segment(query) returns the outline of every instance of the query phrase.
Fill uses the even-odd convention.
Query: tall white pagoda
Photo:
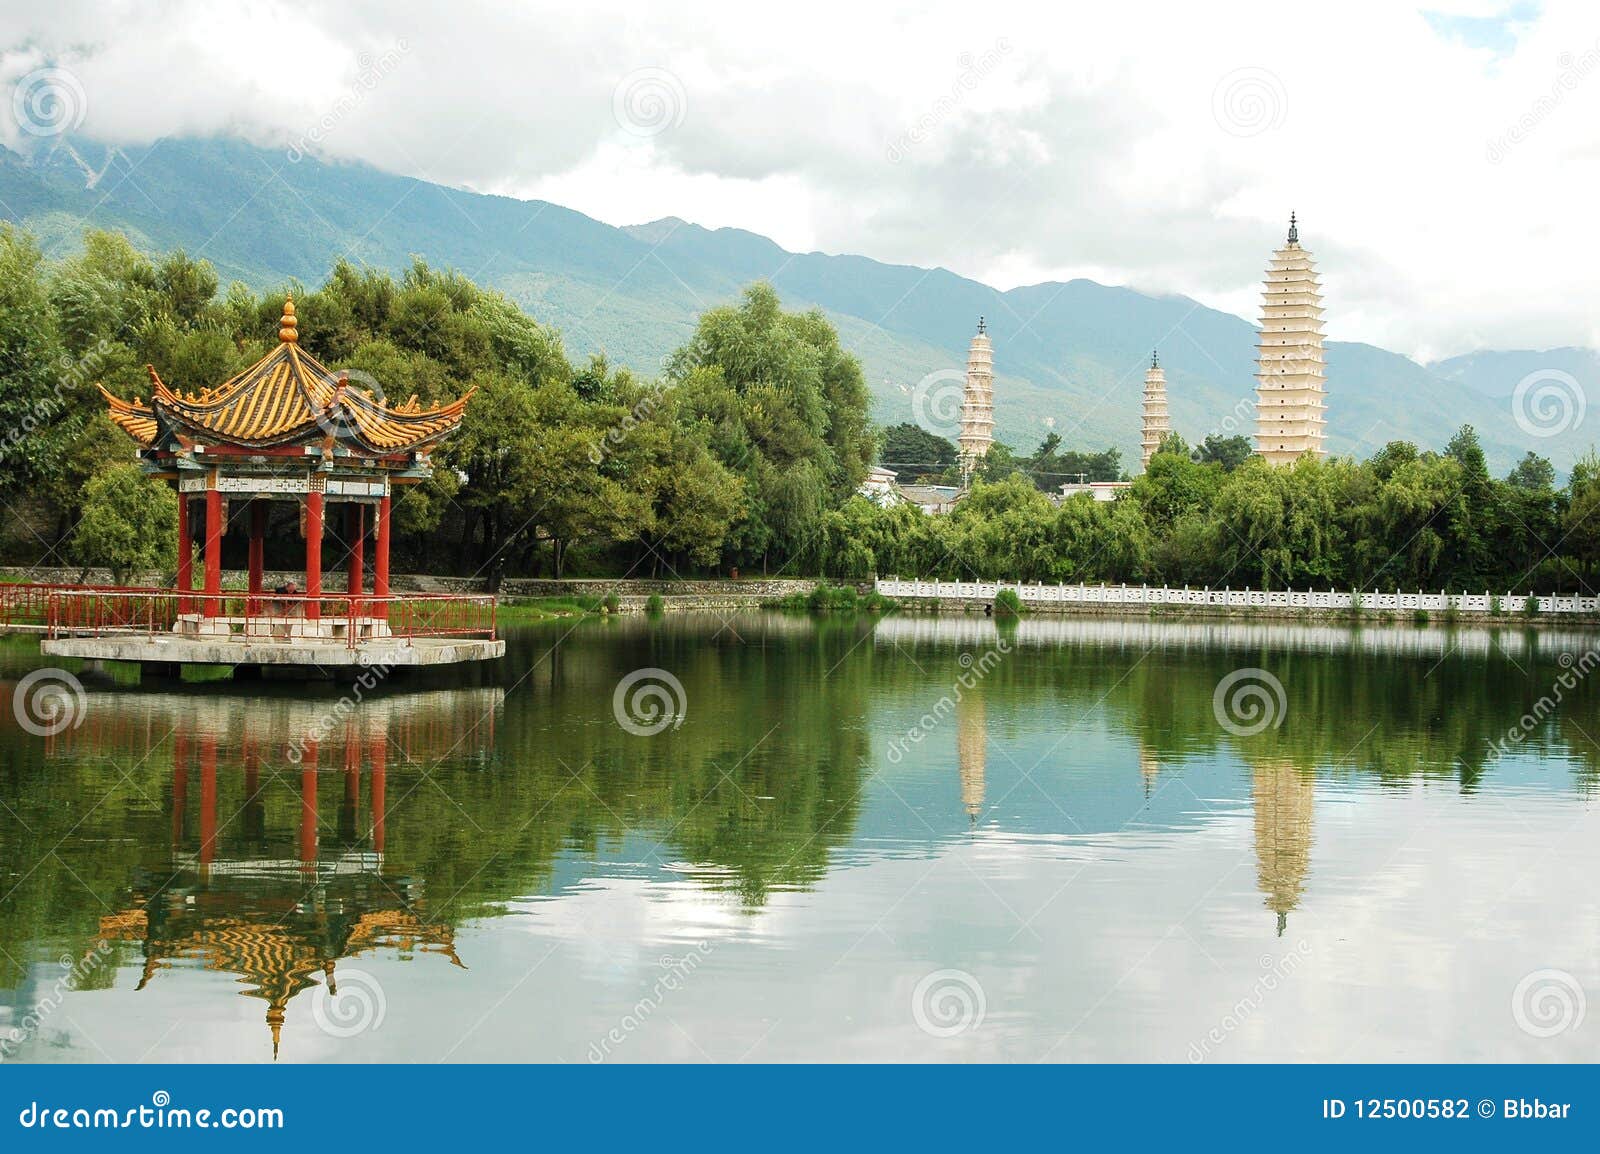
[[[1325,364],[1323,343],[1321,295],[1311,254],[1300,246],[1296,218],[1292,213],[1286,244],[1274,253],[1266,273],[1258,346],[1256,453],[1274,465],[1289,464],[1308,453],[1324,457]]]
[[[1164,370],[1160,367],[1157,353],[1153,350],[1150,367],[1145,377],[1142,407],[1143,420],[1141,460],[1142,468],[1147,469],[1151,458],[1158,450],[1161,442],[1171,431],[1167,405],[1166,385]]]
[[[964,483],[993,444],[993,353],[984,318],[980,317],[976,334],[971,341],[960,415],[960,431],[958,437],[958,455]]]

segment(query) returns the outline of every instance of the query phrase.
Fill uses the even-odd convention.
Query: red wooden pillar
[[[263,590],[264,562],[264,537],[267,515],[267,503],[260,499],[253,499],[250,503],[248,568],[249,576],[248,588],[249,594],[247,611],[251,616],[260,612],[260,595]]]
[[[192,571],[193,547],[190,517],[189,496],[181,491],[178,495],[178,542],[177,585],[180,595],[178,602],[178,612],[183,615],[191,611],[190,599],[185,595],[192,589],[193,579]]]
[[[389,558],[391,507],[391,498],[386,495],[381,498],[377,513],[373,591],[375,597],[382,599],[389,595]],[[374,615],[387,620],[388,614],[388,604],[380,600],[375,608]]]
[[[220,613],[221,559],[221,545],[224,531],[221,493],[215,489],[209,489],[206,494],[205,567],[204,580],[205,599],[203,613],[205,617],[217,617]]]
[[[386,789],[386,739],[380,737],[372,742],[369,753],[370,769],[370,800],[373,824],[373,847],[376,852],[383,853],[385,845]]]
[[[181,848],[183,838],[188,776],[189,746],[187,734],[180,733],[175,736],[173,746],[173,800],[172,837],[174,849]]]
[[[310,619],[319,619],[321,614],[320,597],[322,585],[322,566],[321,553],[323,526],[324,495],[320,492],[309,492],[306,501],[306,593],[308,597],[305,616]]]
[[[353,597],[359,595],[362,591],[364,577],[364,543],[365,527],[364,506],[358,503],[352,503],[347,506],[346,521],[346,530],[350,545],[347,585],[347,592]],[[359,610],[352,604],[352,612],[359,614]]]
[[[200,737],[200,773],[201,777],[200,810],[200,845],[199,858],[202,867],[209,867],[215,856],[217,793],[217,737],[211,733]]]
[[[299,854],[302,865],[312,865],[316,862],[318,837],[317,820],[317,769],[318,747],[316,741],[306,741],[301,762],[301,819],[299,835]]]

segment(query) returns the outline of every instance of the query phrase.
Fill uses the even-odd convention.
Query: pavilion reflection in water
[[[429,953],[465,968],[455,949],[453,925],[431,915],[420,880],[384,872],[389,767],[488,755],[504,693],[498,687],[375,698],[346,709],[328,701],[168,694],[109,694],[97,698],[82,726],[48,739],[47,756],[117,755],[156,756],[168,746],[172,763],[170,857],[166,864],[141,868],[131,880],[125,906],[101,917],[100,938],[138,943],[144,958],[139,990],[164,970],[196,961],[207,970],[236,975],[245,995],[262,999],[276,1059],[290,999],[323,981],[336,994],[336,962],[388,949],[406,958]],[[296,793],[298,822],[277,824],[267,817],[272,794],[287,789]],[[327,821],[328,777],[339,776],[335,819]]]

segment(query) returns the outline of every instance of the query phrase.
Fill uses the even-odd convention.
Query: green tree
[[[74,530],[71,543],[71,554],[75,562],[87,568],[102,567],[111,570],[113,584],[126,585],[131,574],[153,570],[172,571],[176,564],[177,498],[168,484],[145,476],[140,466],[132,463],[108,468],[89,481],[84,496],[82,516]]]

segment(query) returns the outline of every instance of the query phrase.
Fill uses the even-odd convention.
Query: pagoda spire
[[[1297,221],[1295,212],[1292,209],[1287,240],[1287,244],[1292,245],[1296,245],[1299,243],[1298,238]]]
[[[280,322],[279,338],[281,342],[291,344],[297,343],[298,337],[295,307],[291,295],[286,295]]]

